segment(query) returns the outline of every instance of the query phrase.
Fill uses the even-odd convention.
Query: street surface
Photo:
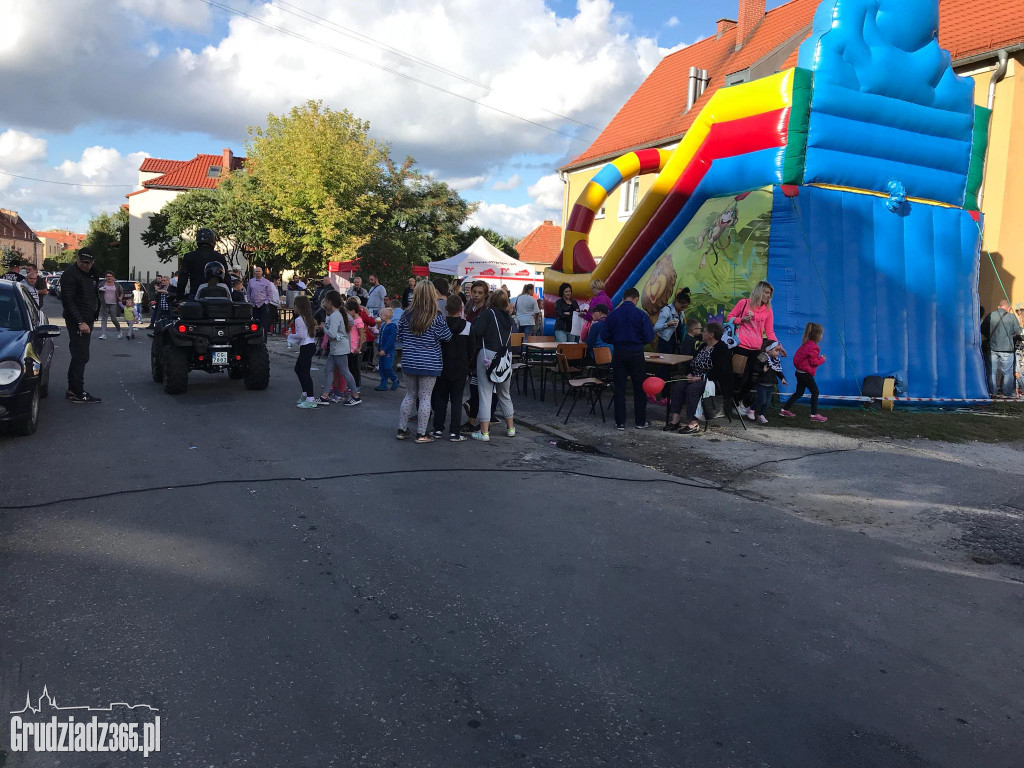
[[[63,399],[68,340],[60,338],[52,388],[34,438],[0,438],[5,491],[0,504],[0,701],[14,711],[46,689],[63,704],[146,703],[162,712],[160,754],[10,754],[7,716],[1,720],[0,766],[195,766],[467,768],[612,766],[616,768],[1019,768],[1024,760],[1024,584],[954,570],[895,543],[803,520],[777,506],[609,457],[560,450],[550,437],[524,428],[514,440],[422,446],[394,440],[400,392],[374,393],[375,378],[363,379],[364,405],[299,411],[291,358],[274,354],[271,389],[252,393],[223,375],[193,374],[186,396],[168,397],[150,377],[145,332],[135,341],[94,339],[86,387],[104,399],[100,406],[73,406]]]

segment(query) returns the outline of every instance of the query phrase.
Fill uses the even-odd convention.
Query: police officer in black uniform
[[[197,249],[185,255],[181,261],[177,286],[177,295],[180,300],[193,297],[198,288],[207,282],[206,273],[207,265],[212,262],[219,262],[224,268],[223,275],[227,275],[228,267],[224,256],[217,252],[214,247],[217,240],[216,234],[210,229],[201,227],[196,234]]]

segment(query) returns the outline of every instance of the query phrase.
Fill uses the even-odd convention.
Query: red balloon
[[[643,384],[643,389],[646,394],[654,398],[662,392],[666,384],[664,380],[658,377],[648,377]]]

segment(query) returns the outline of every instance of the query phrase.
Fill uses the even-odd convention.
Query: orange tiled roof
[[[139,171],[147,173],[156,173],[165,174],[184,165],[188,161],[183,161],[155,158],[146,158],[141,165]]]
[[[740,51],[734,51],[736,33],[734,28],[724,33],[720,39],[712,36],[666,57],[645,80],[589,148],[572,160],[564,169],[611,158],[634,148],[666,144],[682,136],[713,93],[724,85],[725,76],[742,71],[763,59],[803,30],[808,30],[820,0],[793,0],[769,12]],[[950,51],[954,61],[1024,43],[1024,3],[1019,0],[941,0],[939,42]],[[684,111],[690,66],[708,69],[711,79],[708,88],[689,112]],[[794,51],[778,69],[796,66],[799,51]]]
[[[521,261],[531,264],[549,266],[553,263],[561,251],[562,243],[562,228],[551,221],[545,221],[522,239],[515,247]]]
[[[190,161],[182,162],[178,167],[163,175],[145,182],[143,186],[147,188],[198,189],[213,189],[219,186],[220,181],[227,176],[227,172],[222,169],[221,175],[215,178],[209,177],[209,170],[211,166],[221,166],[223,162],[223,155],[200,154]],[[239,157],[233,157],[230,170],[234,171],[243,168],[246,158]]]
[[[40,237],[46,237],[54,240],[61,244],[66,249],[75,249],[79,248],[86,238],[85,234],[74,233],[66,231],[54,230],[56,231],[37,231],[36,234]]]

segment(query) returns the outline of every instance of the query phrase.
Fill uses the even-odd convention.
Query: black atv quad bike
[[[164,385],[167,394],[183,394],[187,388],[189,371],[196,370],[217,373],[227,370],[230,379],[243,379],[246,389],[261,390],[268,388],[270,376],[270,361],[262,328],[252,317],[252,305],[241,302],[232,302],[229,297],[203,296],[197,300],[182,302],[178,307],[178,317],[162,320],[155,329],[151,352],[151,368],[153,380]]]

